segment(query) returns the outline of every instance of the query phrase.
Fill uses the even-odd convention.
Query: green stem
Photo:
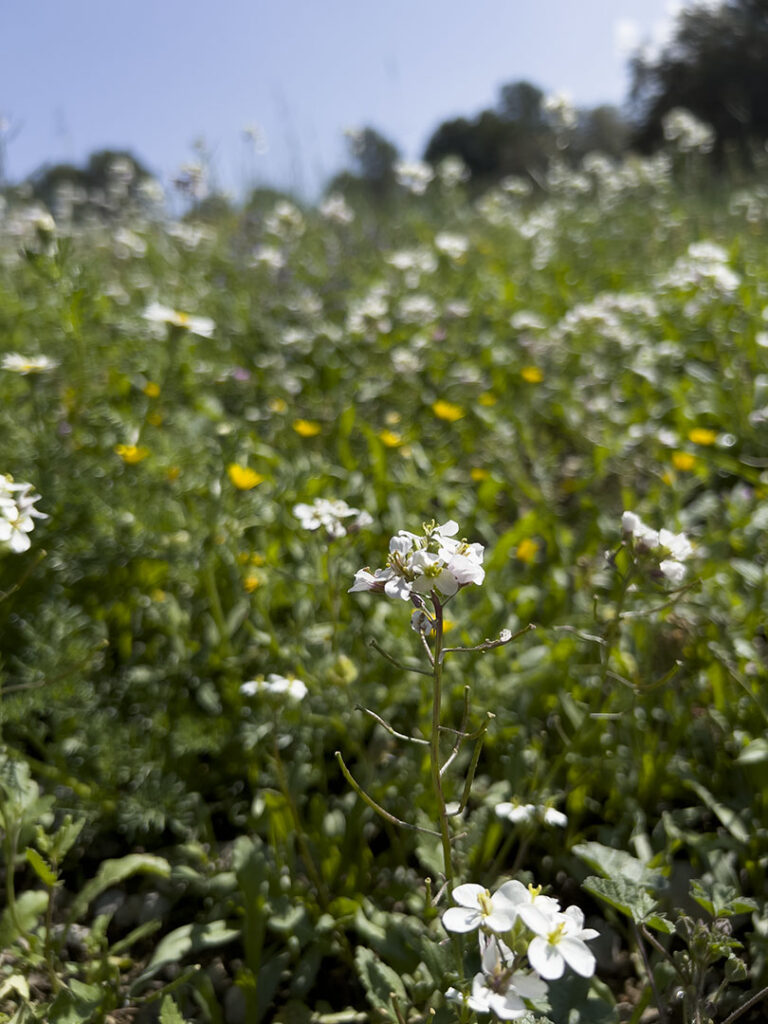
[[[454,875],[449,825],[442,785],[440,758],[440,734],[442,687],[443,614],[440,602],[433,590],[433,601],[435,612],[435,637],[433,655],[433,685],[432,724],[430,740],[430,766],[434,793],[437,803],[444,863],[444,875],[449,886],[453,885]]]

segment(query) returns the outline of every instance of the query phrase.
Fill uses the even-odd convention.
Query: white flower
[[[286,677],[271,672],[266,679],[260,678],[243,683],[239,689],[244,696],[253,696],[259,692],[263,692],[279,694],[284,694],[297,701],[303,699],[306,695],[308,690],[304,682],[294,676]]]
[[[169,325],[184,328],[194,334],[204,337],[212,337],[215,327],[215,323],[211,318],[190,315],[173,309],[156,302],[152,302],[143,313],[144,318],[152,323]]]
[[[525,804],[514,802],[502,802],[494,808],[496,815],[509,821],[513,824],[530,823],[539,820],[549,826],[565,827],[567,823],[567,816],[561,812],[551,807],[529,803]]]
[[[513,1020],[524,1016],[528,1009],[525,1000],[542,998],[548,992],[546,983],[531,973],[512,970],[513,954],[500,939],[492,938],[486,945],[482,954],[482,971],[474,976],[471,992],[466,1001],[468,1008],[478,1013],[492,1012],[502,1020]],[[463,1002],[463,996],[451,987],[445,994],[450,1001]]]
[[[541,887],[526,886],[521,882],[514,880],[503,885],[499,891],[503,893],[508,905],[513,909],[515,916],[520,918],[530,929],[538,934],[546,933],[549,927],[553,923],[560,913],[560,905],[557,900],[541,893]]]
[[[15,483],[10,475],[0,476],[0,551],[7,549],[14,553],[21,553],[32,547],[29,535],[34,528],[34,519],[44,519],[48,516],[34,508],[34,504],[39,500],[39,495],[32,494],[32,485],[28,483]]]
[[[430,165],[420,161],[400,161],[395,166],[395,172],[398,183],[416,195],[423,195],[434,176],[434,171]]]
[[[372,524],[372,517],[366,512],[349,506],[342,500],[316,499],[312,505],[301,503],[294,506],[293,513],[300,521],[303,528],[313,531],[322,527],[331,539],[336,539],[344,536],[350,531],[355,531]]]
[[[462,587],[471,583],[482,584],[485,575],[482,563],[484,550],[481,544],[470,544],[455,537],[459,529],[458,524],[451,520],[442,525],[428,524],[423,535],[419,536],[403,530],[390,540],[387,567],[372,574],[367,568],[357,573],[350,592],[366,590],[382,591],[391,599],[414,600],[418,606],[421,599],[434,593],[446,599],[451,597]]]
[[[517,913],[503,886],[492,896],[488,890],[476,883],[464,883],[453,890],[452,896],[458,906],[450,908],[443,914],[442,921],[444,928],[449,931],[461,933],[469,932],[481,927],[494,932],[502,933],[507,931],[513,926]]]
[[[687,571],[682,562],[693,554],[693,547],[683,532],[676,534],[664,528],[658,531],[652,530],[633,512],[625,511],[622,516],[622,531],[626,539],[631,540],[635,550],[644,555],[650,554],[659,559],[658,571],[675,585],[681,585]]]
[[[15,352],[5,354],[0,365],[2,369],[11,371],[22,375],[37,374],[51,371],[59,365],[57,361],[44,355],[36,356],[25,356]]]
[[[583,912],[577,907],[571,906],[548,923],[547,930],[541,931],[537,928],[531,928],[538,933],[528,946],[528,958],[531,965],[546,980],[554,980],[561,977],[567,964],[578,974],[584,977],[591,977],[594,973],[596,961],[594,955],[586,945],[586,941],[595,938],[598,934],[595,930],[583,927],[584,921]]]

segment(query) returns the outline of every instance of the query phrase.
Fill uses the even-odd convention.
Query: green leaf
[[[229,927],[224,919],[202,924],[186,924],[167,934],[159,943],[147,967],[135,981],[131,989],[136,989],[149,980],[166,964],[177,963],[189,954],[229,943],[240,936],[240,930]]]
[[[47,1019],[48,1024],[91,1024],[102,1003],[104,993],[98,985],[88,985],[80,982],[76,979],[72,979],[69,984],[69,988],[60,991],[49,1009]]]
[[[15,903],[15,917],[19,925],[24,932],[32,931],[47,908],[49,897],[47,892],[40,890],[27,890],[17,897]],[[20,935],[14,919],[11,915],[10,910],[6,907],[0,918],[0,948],[6,948]]]
[[[370,949],[360,946],[355,953],[355,964],[358,976],[365,989],[369,1001],[374,1008],[386,1011],[391,1018],[395,1019],[391,998],[392,993],[401,1001],[401,1006],[406,1003],[407,998],[405,990],[400,977],[389,967],[380,960]]]
[[[684,779],[683,781],[697,794],[702,801],[718,818],[723,825],[735,839],[742,843],[749,843],[750,833],[735,811],[730,808],[717,799],[708,789],[694,779]]]
[[[750,898],[741,896],[736,888],[725,883],[715,881],[708,887],[700,880],[694,879],[691,884],[691,897],[714,918],[727,917],[742,913],[750,913],[758,908],[757,903]]]
[[[56,884],[58,877],[45,860],[34,848],[27,847],[25,851],[25,855],[28,862],[32,867],[40,880],[48,887],[52,887]]]
[[[768,760],[768,740],[764,737],[760,737],[753,740],[744,747],[740,752],[736,760],[740,764],[745,765],[761,763]]]
[[[666,883],[662,874],[649,868],[639,859],[623,851],[604,846],[596,842],[588,842],[573,846],[573,852],[583,860],[591,868],[607,878],[614,879],[622,879],[651,888],[660,888]]]
[[[104,861],[100,866],[96,877],[86,884],[74,900],[70,912],[70,920],[75,921],[85,913],[90,902],[107,889],[122,882],[127,878],[137,873],[145,873],[168,878],[171,870],[168,861],[161,857],[148,854],[131,854],[122,858]]]
[[[581,884],[585,890],[603,900],[638,924],[644,924],[671,935],[673,930],[672,925],[661,915],[657,913],[658,904],[642,885],[625,878],[605,879],[590,876]]]
[[[166,995],[162,1001],[159,1018],[160,1024],[186,1024],[186,1023],[174,1000],[170,995]]]

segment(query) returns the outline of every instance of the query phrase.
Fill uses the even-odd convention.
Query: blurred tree
[[[594,108],[579,111],[570,154],[573,158],[580,157],[591,152],[600,152],[612,158],[619,158],[625,153],[628,147],[631,129],[630,125],[617,107],[610,105],[601,105]]]
[[[66,163],[43,166],[28,179],[34,197],[43,202],[56,217],[62,216],[63,208],[76,219],[86,213],[109,217],[121,213],[126,206],[138,198],[142,184],[153,179],[142,163],[128,151],[106,149],[91,153],[84,168]]]
[[[555,149],[554,134],[542,106],[544,95],[539,88],[525,80],[502,86],[496,109],[482,111],[473,119],[460,118],[445,122],[438,126],[427,143],[424,158],[434,165],[449,154],[461,157],[469,168],[474,182],[482,186],[508,175],[532,175],[543,169]]]
[[[331,180],[326,189],[326,193],[338,192],[350,196],[361,195],[380,201],[386,199],[394,191],[396,180],[394,168],[400,154],[396,146],[374,128],[368,126],[346,132],[348,153],[353,167],[351,171],[342,171]]]
[[[640,54],[633,59],[631,99],[636,126],[632,140],[641,150],[650,151],[663,141],[662,119],[671,109],[684,107],[715,130],[714,155],[721,165],[729,151],[735,152],[743,164],[751,166],[753,144],[768,140],[768,0],[726,0],[718,5],[700,4],[679,11],[673,37],[657,56],[647,57]]]

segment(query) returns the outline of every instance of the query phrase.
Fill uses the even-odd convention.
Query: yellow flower
[[[680,451],[672,453],[672,462],[675,468],[681,471],[690,471],[695,467],[697,460],[696,456],[690,453]]]
[[[516,555],[519,560],[529,564],[533,562],[539,549],[539,543],[531,538],[524,538],[517,547]]]
[[[521,369],[521,375],[526,382],[531,383],[538,383],[542,381],[544,377],[543,373],[540,368],[533,366],[526,366]]]
[[[302,419],[298,419],[293,422],[293,430],[302,437],[308,438],[318,435],[321,431],[321,425],[315,421]]]
[[[163,421],[163,415],[158,412],[154,411],[147,414],[147,421],[151,426],[158,427],[162,425]]]
[[[487,469],[480,467],[473,467],[470,472],[471,479],[476,482],[480,482],[488,478],[490,474]]]
[[[713,430],[705,428],[694,428],[688,433],[688,438],[692,443],[704,446],[709,446],[714,444],[717,438],[717,433]]]
[[[456,624],[455,620],[451,620],[444,617],[443,622],[443,632],[447,632],[454,628]]]
[[[486,407],[490,407],[496,404],[498,398],[490,392],[484,392],[479,395],[478,401],[480,405]]]
[[[244,490],[249,490],[261,483],[266,478],[249,467],[234,463],[230,463],[227,468],[227,472],[230,480],[237,489]]]
[[[260,576],[256,574],[250,574],[245,579],[243,584],[244,588],[247,593],[253,593],[262,583]]]
[[[400,423],[402,417],[400,413],[396,411],[388,411],[385,416],[385,423],[389,426],[394,426]]]
[[[439,418],[450,422],[454,422],[462,418],[465,414],[464,409],[460,406],[441,399],[432,404],[432,409],[435,415]]]
[[[151,398],[157,398],[160,394],[160,387],[155,381],[147,381],[143,388],[144,394]]]
[[[386,429],[379,432],[379,437],[385,446],[392,448],[397,447],[402,444],[402,438],[399,433]]]
[[[287,407],[287,402],[283,398],[277,397],[269,401],[269,410],[275,413],[282,413],[286,411]]]
[[[114,449],[117,455],[127,464],[131,465],[139,463],[149,455],[149,450],[142,446],[119,444]]]
[[[169,482],[174,482],[179,478],[181,470],[178,466],[170,466],[166,472],[166,476]]]

